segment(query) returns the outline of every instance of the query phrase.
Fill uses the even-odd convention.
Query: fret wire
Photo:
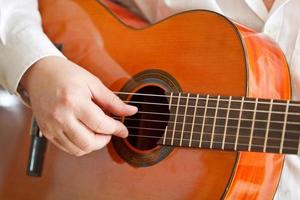
[[[195,121],[197,109],[198,100],[199,96],[199,94],[197,94],[195,106],[194,111],[192,125],[191,129],[191,133],[190,138],[189,147],[191,147],[193,134],[194,131]]]
[[[171,110],[172,103],[173,91],[170,96],[169,106],[169,110]]]
[[[282,135],[280,147],[280,153],[282,153],[282,150],[284,142],[285,137],[286,125],[288,115],[289,105],[289,101],[288,99],[286,106],[285,114],[284,119],[283,127],[282,131]]]
[[[128,120],[142,121],[153,122],[167,122],[169,121],[159,120],[143,119],[127,118],[125,119]],[[229,126],[225,124],[224,126],[222,125],[216,125],[216,127],[218,127],[222,128],[226,126],[228,128],[237,128],[234,126]],[[289,130],[285,132],[289,133],[298,134],[299,134],[299,131]],[[282,133],[282,130],[276,129],[269,129],[269,131],[278,132]],[[254,130],[266,131],[266,129],[262,128],[254,128]],[[252,130],[250,129],[252,128],[246,127],[245,127],[241,126],[240,129]],[[114,119],[123,119],[119,117],[118,117],[114,117]],[[211,124],[206,124],[206,126],[214,126]],[[188,122],[187,122],[184,124],[193,124]],[[199,123],[195,123],[194,125],[200,125]],[[182,124],[181,122],[177,122],[177,124]],[[172,124],[175,122],[170,122],[168,123]],[[242,118],[244,121],[246,120]],[[300,125],[299,122],[298,124]],[[226,119],[225,117],[224,119]],[[265,122],[267,122],[266,120]]]
[[[203,119],[202,120],[202,124],[201,131],[200,140],[199,147],[201,147],[202,143],[201,145],[202,141],[203,133],[205,124],[205,120],[207,109],[209,97],[209,95],[206,96],[206,101],[204,111]]]
[[[164,115],[174,115],[176,114],[162,113],[152,112],[148,112],[138,111],[137,113],[145,114],[149,114]],[[286,123],[289,124],[299,125],[299,122],[294,122],[290,121]],[[282,121],[278,121],[274,120],[269,122],[276,123],[285,123]],[[252,119],[242,118],[241,118],[242,120],[247,121],[252,121]],[[267,122],[267,120],[262,120],[256,119],[257,122]],[[239,118],[230,118],[228,119],[235,120],[239,120]],[[218,119],[227,119],[224,117],[218,117]],[[214,118],[211,116],[204,116],[207,118]],[[192,117],[194,115],[187,115],[188,117]],[[178,116],[184,116],[179,114],[178,114]],[[204,117],[202,116],[197,116],[200,117]]]
[[[252,140],[254,129],[255,120],[256,116],[256,112],[257,108],[258,98],[256,98],[255,103],[254,111],[252,121],[251,129],[250,138],[249,142],[248,151],[251,151]]]
[[[116,94],[129,94],[134,95],[147,96],[164,97],[169,97],[169,95],[164,95],[150,94],[138,93],[122,92],[113,92]],[[298,107],[299,106],[300,108],[300,102],[298,103],[290,103],[290,105]],[[286,105],[286,103],[274,102],[274,105]],[[247,103],[252,103],[254,102],[250,100],[250,101],[245,100],[244,102]],[[270,100],[265,98],[260,98],[258,99],[265,100]],[[234,102],[241,102],[238,100],[231,100]],[[266,104],[270,104],[266,102],[261,102],[259,103]],[[225,99],[221,99],[221,101],[228,101]],[[204,98],[198,98],[201,99],[205,100],[206,98],[202,97]],[[246,97],[250,99],[252,98],[250,97]],[[228,97],[226,96],[221,96],[224,97]],[[241,97],[239,96],[234,96],[237,97]]]
[[[161,137],[157,136],[141,135],[131,134],[128,136],[135,137],[139,137],[152,138],[156,138],[161,139]],[[291,147],[286,147],[285,150],[297,150],[297,148]],[[242,143],[238,145],[242,146],[248,146],[248,142],[247,144]],[[210,140],[203,140],[204,143],[210,143]],[[257,145],[253,144],[254,147],[264,147],[261,145]],[[274,146],[269,146],[269,148],[274,148],[274,149],[278,147]],[[174,138],[174,140],[180,140],[180,138]],[[190,139],[183,138],[183,140],[188,140]],[[235,143],[231,143],[229,142],[226,144],[233,144]],[[217,142],[217,141],[214,143],[220,143],[222,142]],[[172,138],[168,138],[166,139],[170,139]],[[196,141],[198,140],[194,140],[192,141]]]
[[[213,126],[211,138],[210,148],[212,148],[213,143],[214,139],[214,135],[216,122],[217,115],[218,111],[219,103],[220,95],[218,95],[217,103],[216,106],[214,119],[213,124]]]
[[[239,118],[237,130],[235,144],[234,148],[236,151],[237,145],[237,144],[239,136],[240,127],[242,114],[244,101],[243,102],[244,98],[243,96],[242,99],[240,109]]]
[[[166,138],[168,127],[167,125],[164,132],[163,140],[163,144],[164,146],[166,142]]]
[[[229,112],[229,108],[230,110],[232,96],[230,96],[229,99],[227,109],[226,118],[225,123],[224,134],[222,142],[222,149],[224,149],[224,145],[226,137],[227,131],[228,122]]]
[[[187,98],[186,105],[184,115],[182,127],[181,138],[180,142],[180,146],[182,146],[182,141],[184,128],[185,126],[186,116],[188,105],[190,93],[187,94]]]
[[[164,131],[164,129],[155,128],[145,127],[139,127],[131,126],[126,128],[131,129],[138,129],[145,130],[160,131]],[[260,136],[254,136],[254,139],[264,139],[264,137]],[[296,142],[295,139],[285,139],[285,141],[294,142]],[[249,136],[243,135],[238,136],[241,138],[249,138]],[[211,135],[211,132],[203,132],[203,135]],[[282,140],[279,138],[274,138],[270,137],[269,139],[277,141],[275,140]],[[220,132],[216,132],[215,135],[219,136],[224,134]],[[236,135],[228,134],[226,135],[229,137],[236,137]],[[198,132],[196,132],[200,135],[202,133]],[[176,133],[181,132],[179,131],[175,131]],[[187,133],[189,133],[189,131],[184,131]],[[190,139],[185,139],[188,140]],[[196,134],[195,132],[194,134]],[[195,141],[194,139],[193,141]],[[234,144],[233,142],[232,144]]]
[[[267,124],[267,128],[265,133],[265,137],[264,146],[263,152],[266,152],[266,149],[268,137],[270,125],[271,117],[272,110],[273,104],[273,99],[271,99],[271,103],[269,109]]]
[[[172,103],[173,92],[171,92],[169,103],[169,109],[171,112],[171,103],[172,105],[171,101]],[[163,144],[165,144],[166,140],[166,136],[168,127],[167,125],[165,129],[165,134],[163,140]],[[175,124],[174,125],[175,127]]]
[[[136,101],[124,101],[125,103],[129,103],[144,104],[155,105],[159,105],[164,106],[162,105],[167,105],[169,104],[161,103],[148,102]],[[273,111],[274,114],[285,114],[285,112],[277,111]],[[300,113],[294,112],[289,112],[290,115],[296,115],[296,116],[300,115]],[[262,113],[268,113],[268,111],[262,110],[257,110],[257,112]],[[253,110],[249,109],[245,109],[242,111],[253,112],[254,112]],[[231,109],[234,111],[239,111],[239,109],[233,108]],[[221,108],[218,109],[226,110],[226,108],[219,107]],[[213,109],[214,109],[214,107],[208,107],[206,108]],[[241,101],[236,101],[232,100],[232,102],[239,102]],[[200,108],[205,108],[202,106],[197,106]],[[254,103],[255,105],[255,100],[254,102],[247,102],[249,103]],[[248,101],[244,101],[244,103],[248,103],[246,102]],[[264,102],[258,102],[261,104]],[[175,106],[177,105],[175,104],[171,104]],[[287,104],[283,104],[281,105],[285,105]],[[185,105],[181,105],[179,106],[183,106]],[[195,106],[191,106],[189,107],[193,107]],[[222,101],[222,99],[219,100]],[[215,100],[217,99],[212,99]],[[268,105],[270,105],[269,103]],[[274,105],[276,105],[275,103]]]
[[[176,112],[174,124],[173,129],[172,137],[171,141],[171,145],[173,145],[174,139],[173,139],[175,134],[175,130],[177,119],[179,107],[180,100],[181,94],[180,92],[179,95],[177,102]]]

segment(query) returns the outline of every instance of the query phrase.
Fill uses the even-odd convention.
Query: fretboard
[[[243,151],[267,152],[289,154],[300,154],[300,103],[295,101],[289,101],[226,96],[219,96],[173,93],[168,95],[170,115],[169,122],[162,139],[158,142],[164,145],[212,149],[224,150]]]

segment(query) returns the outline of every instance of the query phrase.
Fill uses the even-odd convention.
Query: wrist
[[[19,90],[19,89],[30,95],[30,92],[33,85],[34,87],[34,82],[37,82],[34,80],[44,79],[42,78],[47,78],[47,73],[49,75],[48,69],[49,70],[54,71],[55,63],[57,59],[65,59],[57,56],[48,56],[43,58],[42,58],[29,67],[25,73],[23,75],[19,83],[18,92]]]
[[[18,86],[17,88],[17,92],[20,96],[25,104],[26,105],[30,106],[31,105],[28,91],[28,87],[30,83],[29,83],[32,76],[32,72],[35,65],[35,63],[28,68],[22,76]],[[36,64],[38,62],[37,60]]]

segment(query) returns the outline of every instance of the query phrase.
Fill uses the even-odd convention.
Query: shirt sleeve
[[[17,94],[17,87],[22,76],[31,65],[43,58],[49,56],[58,56],[63,57],[63,55],[51,42],[43,32],[41,24],[41,18],[39,13],[37,0],[0,0],[0,84],[11,93]]]

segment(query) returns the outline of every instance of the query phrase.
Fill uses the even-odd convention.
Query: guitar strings
[[[132,118],[125,118],[125,120],[133,121],[150,122],[164,123],[171,124],[175,124],[175,122],[163,120],[158,120],[148,119],[142,118],[144,119]],[[221,125],[217,125],[205,123],[204,127],[205,126],[208,126],[213,127],[213,126],[221,128],[226,128],[224,127],[231,128],[238,128],[235,126],[231,126],[229,125],[225,126]],[[200,123],[194,123],[186,122],[184,123],[180,122],[176,122],[176,124],[180,124],[180,125],[184,126],[188,124],[190,125],[197,126],[197,125],[202,127],[202,124]],[[254,127],[253,131],[266,131],[266,129],[257,127]],[[286,133],[289,133],[300,134],[300,132],[295,130],[288,130],[290,131],[286,131]],[[269,128],[269,131],[275,132],[279,132],[282,133],[282,130]],[[253,128],[240,126],[240,130],[241,129],[251,130]],[[123,120],[123,118],[121,117],[112,117],[115,119],[119,120]],[[215,117],[210,117],[213,118]]]
[[[127,92],[116,91],[113,93],[121,95],[134,95],[150,97],[162,97],[166,98],[167,97],[171,97],[171,95],[166,95],[168,94],[163,95],[155,94],[139,93]],[[288,105],[284,102],[275,102],[274,100],[271,104],[271,100],[270,102],[265,102],[263,101],[258,103],[264,104],[271,105],[269,104],[277,105],[281,105],[285,106]],[[292,106],[300,107],[300,102],[294,101],[296,102],[290,102],[289,105]],[[255,103],[255,98],[250,97],[246,97],[254,100],[252,101],[250,101],[246,99],[244,99],[243,103]],[[196,100],[198,98],[189,96],[189,97],[180,95],[181,100],[182,99],[187,99],[187,98]],[[260,100],[266,100],[268,101],[272,99],[261,98],[257,98]],[[238,100],[232,99],[231,102],[241,102],[241,100]],[[199,96],[198,99],[206,100],[206,97],[203,97]],[[220,101],[224,101],[229,102],[229,99],[220,99]],[[180,97],[172,95],[172,98],[178,98]],[[273,99],[276,100],[281,101],[285,101],[287,100]],[[223,97],[231,97],[229,96],[220,96]],[[182,94],[189,94],[187,93],[183,93],[179,92]],[[239,97],[237,96],[230,96],[233,97]],[[218,100],[216,99],[209,99],[212,100]]]
[[[178,104],[180,105],[175,104],[157,103],[152,102],[136,101],[130,101],[126,100],[122,102],[128,103],[137,104],[153,105],[164,106],[172,106],[186,107],[186,105],[184,105]],[[250,109],[246,109],[230,108],[218,107],[217,110],[222,110],[237,111],[241,111],[261,113],[269,113],[269,111],[267,110],[257,110],[255,111]],[[201,108],[206,109],[204,108],[212,109],[216,109],[216,108],[215,107],[211,107],[207,106],[208,107],[202,106],[188,105],[188,107],[193,108]],[[300,116],[300,113],[296,112],[288,112],[288,113],[290,116],[295,115]],[[277,111],[273,111],[272,109],[272,113],[277,114],[286,114],[285,112]],[[253,102],[254,104],[256,103],[254,102]]]
[[[165,129],[155,128],[145,127],[141,127],[129,126],[126,128],[130,129],[143,130],[158,131],[165,132]],[[193,132],[193,136],[194,135],[197,136],[202,136],[200,135],[207,136],[211,136],[211,133],[209,132]],[[297,142],[299,141],[299,138],[296,139],[286,138],[285,137],[284,141]],[[192,135],[189,131],[182,131],[176,130],[171,132],[180,133],[180,136],[183,135],[182,132],[189,133],[191,134],[188,136]],[[254,139],[261,139],[265,140],[267,138],[260,136],[252,136],[253,140]],[[250,139],[251,137],[251,136],[245,135],[239,135],[238,138],[243,138]],[[281,138],[267,137],[268,141],[270,140],[268,139],[274,140],[281,141]],[[221,136],[225,136],[222,132],[215,132],[214,135]],[[227,136],[236,138],[237,136],[238,135],[234,135],[227,133],[226,135],[227,138]]]
[[[163,139],[165,137],[156,136],[143,135],[129,134],[129,136],[134,137],[139,137],[155,139]],[[191,139],[193,140],[182,138],[173,138],[174,141],[175,140],[182,140],[186,141],[199,142],[199,140],[197,140]],[[294,150],[298,151],[298,148],[292,147],[283,147],[283,150]],[[264,145],[258,145],[252,144],[249,146],[253,147],[259,147],[264,148]],[[238,146],[247,146],[248,148],[249,144],[241,143],[240,143],[239,142]],[[276,146],[273,146],[267,145],[267,148],[271,148],[276,149],[280,147]],[[211,143],[211,141],[207,140],[202,140],[201,145],[204,141],[204,143]],[[230,142],[226,142],[226,144],[231,145],[235,145],[235,143]],[[217,144],[222,144],[222,142],[214,141],[213,144],[219,143]],[[165,139],[169,139],[172,140],[172,138],[166,136]],[[203,147],[198,147],[201,148],[205,148]],[[216,148],[211,148],[214,149]],[[175,144],[174,146],[176,146]],[[232,149],[234,149],[233,147]]]
[[[275,123],[282,124],[286,123],[288,125],[300,125],[300,123],[299,122],[295,122],[287,121],[288,122],[281,121],[269,120],[271,121],[265,120],[255,119],[256,122]],[[151,112],[143,111],[139,111],[136,113],[143,114],[159,115],[176,116],[176,114],[161,112]],[[234,118],[218,117],[217,115],[216,119],[221,119],[238,120],[249,121],[253,121],[252,119],[240,118]],[[210,116],[198,115],[196,117],[212,118],[216,118],[214,116]],[[191,115],[177,114],[177,116],[181,116],[194,117],[194,115]],[[168,122],[167,120],[166,122]]]
[[[162,103],[147,102],[135,101],[123,101],[126,103],[155,105],[168,106],[186,106],[184,105],[178,105]],[[119,92],[114,92],[117,94],[138,95],[142,96],[161,97],[170,97],[170,95],[147,94],[141,93]],[[173,139],[178,140],[197,142],[201,142],[192,138],[187,139],[182,137],[183,133],[190,132],[182,130],[183,131],[173,130],[174,131],[181,134],[181,138],[173,138]],[[128,129],[134,129],[158,131],[166,131],[163,129],[159,129],[144,127],[137,127],[129,126]],[[147,112],[139,111],[136,113],[145,114],[166,115],[170,116],[175,114],[168,113],[154,112]],[[153,138],[163,139],[163,137],[146,135],[141,135],[129,134],[129,136],[134,137],[140,137]],[[286,103],[276,102],[259,102],[260,104],[275,105],[282,105],[286,106]],[[238,118],[233,118],[217,117],[217,119],[225,119],[249,121],[254,121],[250,119]],[[204,135],[211,135],[211,133],[194,131],[196,132],[190,133],[195,136]],[[216,136],[231,137],[236,137],[236,135],[228,134],[224,135],[223,133],[216,132],[214,133]],[[279,121],[275,121],[269,120],[270,121],[262,120],[254,120],[257,121],[272,123],[279,123],[281,124],[285,122]],[[219,101],[232,102],[241,102],[240,100],[236,100],[232,99],[231,100],[223,99],[219,99]],[[248,111],[254,112],[253,110],[245,109],[235,109],[230,108],[230,110],[235,110],[244,112]],[[291,139],[285,138],[284,141],[291,142],[298,142],[299,139]],[[252,140],[253,139],[261,139],[265,140],[265,137],[252,135]],[[144,120],[139,119],[127,118],[127,120],[151,121],[148,119],[142,119]],[[280,141],[280,138],[268,137],[267,141],[275,140]],[[189,97],[181,96],[181,99],[197,99],[196,97]],[[159,122],[174,123],[169,121],[159,120],[150,120],[153,121]],[[295,103],[290,102],[290,106],[300,107],[300,105]],[[240,135],[239,138],[247,138],[245,139],[251,138],[251,136]],[[283,114],[287,114],[284,112],[276,111],[272,111],[272,113]],[[190,107],[199,108],[206,108],[203,106],[197,106],[189,105]],[[283,147],[286,149],[297,150],[297,148],[289,147]],[[300,115],[299,113],[289,112],[289,115]],[[254,103],[256,102],[252,101],[244,100],[244,103]],[[294,122],[286,122],[288,124],[294,124],[298,125],[300,123]],[[292,131],[286,131],[286,133],[295,133],[300,134],[295,131],[291,130]],[[192,115],[185,115],[179,114],[176,116],[186,116],[195,117]],[[198,116],[196,117],[215,118],[211,116]],[[257,112],[269,113],[269,111],[259,110]],[[274,129],[269,129],[269,131],[273,131],[282,132],[282,131]],[[263,145],[257,145],[251,144],[251,146],[264,147]],[[278,147],[266,145],[270,148],[278,148]],[[245,127],[239,127],[242,129],[249,129],[251,128]],[[198,99],[207,100],[206,98],[198,97]],[[235,143],[226,142],[226,144],[230,144],[234,145]],[[174,96],[173,94],[172,98],[179,98],[179,96]],[[217,143],[221,143],[223,142],[213,141],[214,144]],[[211,143],[212,141],[207,141],[203,140],[202,142],[207,142]],[[240,145],[244,145],[249,146],[249,143],[245,144],[239,144]],[[217,109],[223,109],[228,110],[228,109],[220,107]],[[216,127],[226,127],[224,126],[220,126],[216,125]],[[256,128],[253,130],[260,130],[260,128]],[[216,109],[214,107],[205,107],[209,108]],[[165,139],[172,139],[166,136]],[[207,126],[213,126],[211,123]],[[230,125],[226,128],[232,128]],[[179,122],[176,124],[184,124]],[[200,124],[194,123],[196,125],[202,125]],[[211,100],[218,100],[216,99],[208,99]],[[193,124],[193,123],[185,123],[188,124]]]

